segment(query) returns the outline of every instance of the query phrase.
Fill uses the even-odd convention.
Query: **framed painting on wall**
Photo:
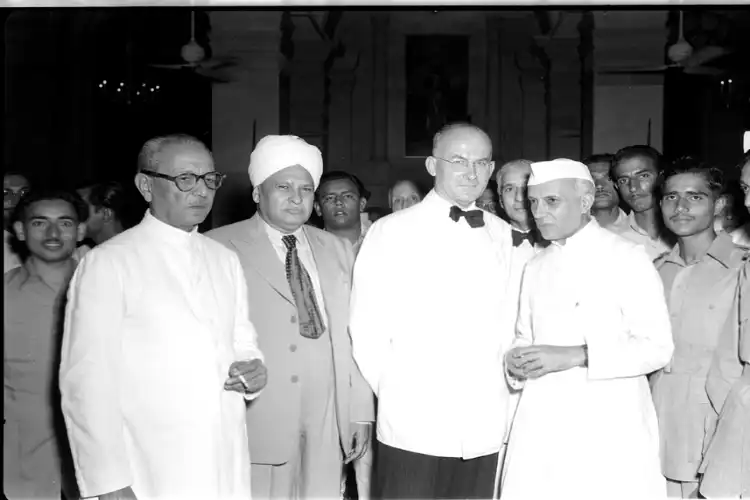
[[[411,35],[406,37],[405,64],[406,62],[405,157],[424,157],[431,155],[433,135],[447,123],[458,121],[472,121],[468,111],[469,71],[469,37],[462,35]]]

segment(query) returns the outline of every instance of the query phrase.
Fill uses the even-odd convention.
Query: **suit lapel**
[[[272,245],[266,232],[263,228],[259,215],[256,215],[248,221],[247,231],[243,231],[231,239],[232,244],[234,245],[241,260],[247,263],[260,275],[283,297],[292,304],[295,304],[286,276],[285,268]]]

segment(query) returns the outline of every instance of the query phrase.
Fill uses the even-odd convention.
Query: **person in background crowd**
[[[744,205],[746,209],[750,211],[750,151],[746,153],[738,166],[740,170],[740,188],[744,196]],[[750,247],[750,219],[746,223],[732,232],[732,238],[735,243],[746,247]]]
[[[721,211],[723,184],[721,171],[691,158],[681,158],[664,174],[661,209],[665,225],[679,240],[672,250],[654,261],[663,282],[666,300],[670,311],[675,353],[671,362],[651,377],[652,394],[659,421],[662,470],[667,480],[669,498],[695,498],[698,487],[698,470],[701,463],[704,442],[709,438],[705,424],[713,412],[706,391],[706,379],[716,345],[732,303],[744,251],[735,245],[727,233],[716,234],[713,225],[715,215]]]
[[[389,210],[379,207],[367,207],[365,213],[368,215],[369,225],[371,225],[379,219],[389,214]]]
[[[389,207],[393,213],[415,205],[421,201],[422,197],[419,189],[414,182],[407,180],[399,180],[389,189],[388,196]]]
[[[721,336],[708,377],[706,387],[712,408],[715,412],[713,420],[718,419],[713,436],[706,443],[707,447],[700,470],[701,476],[700,493],[706,498],[737,499],[750,497],[750,402],[750,275],[750,262],[746,254],[741,270],[733,305]]]
[[[658,203],[662,160],[659,152],[648,146],[628,146],[618,151],[612,161],[612,175],[621,197],[631,209],[626,226],[619,234],[627,239],[643,245],[652,260],[672,249],[677,239],[664,227]]]
[[[73,256],[77,242],[83,239],[86,230],[84,222],[88,213],[85,202],[75,193],[55,190],[36,190],[23,197],[17,206],[13,226],[19,240],[28,247],[29,255],[24,264],[6,273],[4,284],[4,376],[5,390],[3,447],[4,451],[4,467],[3,480],[5,496],[10,500],[33,498],[60,498],[62,490],[69,499],[76,498],[65,428],[59,411],[58,370],[62,319],[67,286],[76,266]]]
[[[365,231],[360,214],[364,212],[370,194],[359,179],[355,175],[342,171],[331,171],[322,175],[315,199],[314,208],[318,216],[322,217],[325,230],[335,235],[348,240],[353,246],[355,256],[365,235]]]
[[[97,245],[102,243],[135,225],[136,221],[129,217],[129,205],[134,200],[129,200],[125,188],[119,182],[109,181],[84,187],[78,190],[79,193],[89,205],[89,219],[87,223],[87,236]]]
[[[610,154],[597,154],[588,157],[583,162],[588,167],[596,188],[594,204],[591,212],[601,227],[607,228],[617,232],[623,232],[628,228],[627,215],[619,206],[620,198],[611,176],[611,168],[614,155]]]
[[[62,348],[60,374],[62,405],[81,495],[85,498],[98,496],[100,500],[125,499],[250,499],[250,465],[245,419],[245,402],[256,398],[266,382],[266,371],[248,308],[247,289],[237,255],[196,231],[209,213],[224,176],[215,171],[212,156],[202,141],[188,135],[171,135],[148,140],[140,150],[135,185],[150,207],[141,223],[95,247],[84,258],[71,281]]]
[[[532,164],[527,188],[532,215],[543,237],[553,243],[527,264],[523,279],[515,345],[505,357],[508,381],[514,388],[523,390],[509,439],[500,497],[506,500],[548,498],[592,500],[611,499],[664,498],[667,488],[659,466],[658,426],[646,375],[669,363],[673,350],[668,313],[659,276],[643,248],[601,227],[589,214],[595,198],[595,184],[586,166],[573,160],[560,159]],[[620,285],[601,293],[602,273]]]
[[[482,194],[476,202],[477,208],[490,212],[494,215],[498,215],[496,197],[497,187],[492,179],[489,180],[488,185],[485,189]]]
[[[260,140],[250,157],[249,174],[258,211],[252,218],[210,231],[206,234],[237,253],[244,269],[249,291],[249,306],[272,374],[265,395],[252,403],[247,412],[249,443],[252,460],[253,499],[286,498],[339,498],[343,465],[364,457],[369,445],[373,415],[373,396],[353,360],[347,326],[352,265],[355,258],[349,241],[305,224],[312,213],[315,193],[321,178],[323,166],[320,150],[298,137],[271,135]]]
[[[745,197],[740,188],[739,182],[729,182],[721,196],[722,202],[722,209],[714,219],[714,228],[717,233],[724,231],[730,234],[744,224],[745,214],[745,209],[740,200]]]
[[[13,239],[12,218],[15,208],[24,195],[28,193],[31,187],[29,180],[22,174],[15,172],[6,172],[4,175],[4,247],[3,251],[4,255],[4,273],[12,269],[22,265],[21,257],[14,251],[12,244]]]
[[[355,265],[349,324],[356,362],[378,398],[377,447],[373,497],[385,499],[416,498],[491,498],[498,457],[502,450],[508,428],[510,396],[502,372],[502,356],[514,336],[511,328],[501,329],[510,301],[498,285],[507,283],[511,244],[509,226],[497,216],[476,208],[476,201],[485,189],[494,167],[491,141],[485,132],[470,124],[449,124],[435,135],[432,155],[426,159],[427,170],[435,179],[434,189],[418,205],[386,217],[368,231]]]
[[[355,259],[366,233],[366,228],[363,224],[361,214],[367,215],[364,211],[370,194],[356,175],[341,171],[331,171],[323,174],[316,192],[315,211],[323,219],[324,229],[352,243]],[[357,500],[370,500],[370,481],[372,469],[372,434],[371,441],[366,453],[353,463],[357,488]]]

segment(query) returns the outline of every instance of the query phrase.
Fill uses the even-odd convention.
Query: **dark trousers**
[[[373,498],[381,500],[422,499],[492,499],[498,457],[498,453],[469,460],[457,458],[439,457],[420,454],[391,447],[378,442],[374,468]]]

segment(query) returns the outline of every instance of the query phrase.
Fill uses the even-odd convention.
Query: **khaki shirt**
[[[6,422],[4,428],[4,488],[9,498],[60,498],[62,467],[60,444],[67,439],[60,409],[57,385],[57,371],[59,367],[59,350],[66,286],[56,290],[38,275],[31,260],[27,260],[25,264],[6,273],[4,279],[4,372],[5,400],[4,415]]]
[[[744,250],[734,244],[727,233],[720,233],[701,260],[688,266],[679,255],[679,245],[654,262],[663,281],[666,298],[670,313],[675,349],[671,363],[653,376],[651,380],[653,398],[659,420],[663,472],[667,478],[677,481],[698,481],[696,474],[701,463],[704,440],[708,438],[705,425],[712,412],[706,390],[706,379],[721,332],[732,306]]]

